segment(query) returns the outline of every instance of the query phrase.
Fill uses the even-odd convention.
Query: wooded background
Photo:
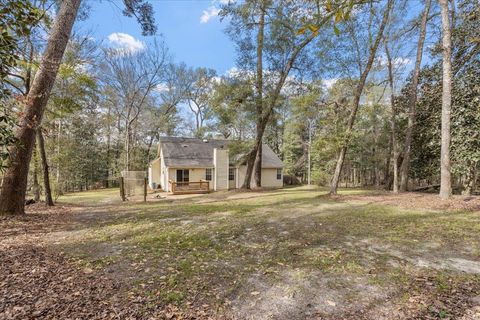
[[[1,0],[1,25],[9,30],[2,35],[2,90],[0,118],[1,166],[7,180],[12,181],[12,148],[19,145],[19,130],[30,125],[36,130],[36,142],[26,167],[28,172],[25,189],[28,195],[38,200],[42,194],[56,198],[65,192],[112,186],[122,170],[147,170],[148,163],[156,157],[157,143],[161,136],[184,136],[238,140],[238,149],[247,152],[250,172],[258,182],[259,172],[254,165],[261,160],[261,141],[270,145],[285,163],[284,174],[297,177],[304,183],[308,181],[309,157],[312,183],[331,186],[334,194],[337,187],[372,186],[397,191],[440,185],[440,157],[442,141],[452,143],[444,146],[445,158],[444,172],[452,173],[451,184],[455,192],[472,193],[479,181],[480,140],[480,9],[477,0],[367,1],[354,0],[284,1],[256,0],[224,4],[220,13],[237,51],[237,66],[225,75],[208,68],[193,68],[173,59],[167,43],[159,35],[143,50],[131,51],[106,47],[84,32],[74,29],[69,36],[50,91],[39,85],[39,91],[48,94],[42,120],[31,125],[28,121],[28,96],[44,63],[42,59],[51,43],[59,44],[59,38],[53,39],[55,25],[66,21],[61,11],[83,20],[89,8],[78,0],[63,1],[61,5],[45,0],[21,3],[11,0]],[[145,1],[125,1],[125,15],[137,18],[145,34],[154,34],[156,30],[151,7]]]

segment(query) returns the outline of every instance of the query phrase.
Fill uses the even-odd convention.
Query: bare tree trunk
[[[431,4],[431,0],[426,0],[424,12],[423,12],[421,21],[420,32],[417,48],[416,59],[412,80],[412,85],[410,90],[408,103],[409,105],[408,121],[405,139],[404,157],[400,171],[400,191],[407,191],[408,187],[408,179],[410,164],[411,147],[413,136],[413,128],[415,123],[417,95],[417,90],[422,59],[423,55],[423,49],[426,33],[427,22]]]
[[[107,140],[106,161],[106,188],[110,188],[109,181],[111,160],[111,120],[110,122],[111,116],[111,108],[110,104],[108,104],[107,121]]]
[[[468,164],[468,168],[465,173],[465,176],[463,180],[463,186],[462,195],[470,196],[471,194],[474,189],[476,166],[477,168],[477,163],[469,160]]]
[[[121,159],[120,148],[121,139],[118,137],[117,137],[115,145],[115,169],[117,172],[115,173],[120,173],[119,171]],[[120,136],[121,132],[121,115],[119,114],[117,114],[116,128],[119,136]]]
[[[193,100],[189,99],[188,102],[190,110],[194,113],[195,119],[195,125],[196,133],[198,133],[201,127],[201,110],[197,103],[195,102],[193,102],[195,105],[195,107],[192,106],[192,101]]]
[[[471,188],[473,193],[476,189],[477,183],[477,175],[478,177],[479,170],[478,170],[480,162],[476,162],[474,167],[473,170],[472,186]]]
[[[261,188],[261,172],[262,154],[263,150],[261,140],[256,154],[254,165],[254,175],[255,187],[259,188],[260,186]]]
[[[257,36],[257,66],[256,85],[255,83],[257,92],[256,97],[256,106],[257,122],[256,120],[257,127],[256,131],[257,137],[260,133],[261,129],[261,123],[263,115],[263,49],[264,37],[265,15],[265,3],[262,1],[260,17],[259,18],[259,28]],[[254,168],[254,179],[256,187],[261,187],[261,181],[262,147],[262,143],[260,143],[257,150],[255,159]]]
[[[374,137],[373,150],[374,162],[373,160],[374,170],[374,186],[378,188],[380,184],[380,177],[378,165],[377,149],[378,141],[378,132],[377,125],[376,121],[374,121],[373,126],[373,133]]]
[[[389,186],[388,181],[390,180],[391,174],[390,170],[392,157],[391,157],[393,149],[393,138],[391,133],[390,135],[389,144],[388,149],[386,155],[385,167],[385,171],[383,179],[383,184],[385,189],[389,190]]]
[[[37,130],[37,137],[38,147],[41,158],[42,165],[43,171],[44,189],[45,193],[45,202],[47,206],[54,206],[51,191],[49,173],[49,168],[46,155],[45,146],[43,135],[41,131],[41,127],[40,126]]]
[[[242,186],[242,189],[250,189],[251,185],[251,180],[254,167],[254,163],[257,157],[258,151],[262,146],[262,139],[264,132],[264,130],[266,125],[265,123],[267,119],[268,121],[268,117],[264,117],[264,118],[259,124],[261,125],[259,126],[260,130],[256,132],[258,133],[257,134],[254,147],[247,156],[247,168],[244,182]]]
[[[442,37],[443,59],[443,72],[442,95],[441,137],[441,171],[440,196],[441,199],[447,199],[452,195],[451,178],[450,149],[451,136],[450,131],[451,105],[452,74],[451,55],[451,33],[449,15],[448,0],[439,0],[441,8],[442,26]]]
[[[60,143],[62,124],[60,119],[59,118],[58,125],[58,129],[56,143],[56,154],[57,158],[56,175],[56,197],[63,194],[63,191],[61,186],[60,185]]]
[[[342,169],[347,149],[351,136],[356,115],[359,105],[364,86],[370,70],[374,61],[379,44],[383,36],[383,33],[388,20],[389,15],[393,5],[394,0],[389,0],[385,9],[380,27],[377,34],[373,45],[370,49],[369,57],[365,68],[362,73],[358,84],[356,88],[351,112],[348,120],[345,134],[346,138],[338,156],[336,167],[331,182],[330,194],[337,194],[337,190]]]
[[[126,121],[125,136],[125,161],[124,170],[129,171],[130,155],[130,124],[128,120]]]
[[[42,117],[47,103],[66,47],[68,42],[81,0],[65,0],[61,2],[61,6],[50,34],[49,40],[41,62],[28,95],[25,102],[24,114],[20,122],[20,125],[16,133],[17,144],[10,149],[9,167],[5,174],[3,186],[0,196],[0,214],[24,214],[25,198],[29,164],[31,159],[37,127],[41,124]]]
[[[387,42],[385,42],[385,48],[388,64],[388,76],[390,89],[391,93],[390,95],[391,113],[391,146],[393,154],[393,193],[398,193],[398,151],[396,135],[396,113],[394,97],[394,84],[393,65],[392,60],[388,46]],[[387,181],[387,188],[389,187]]]
[[[36,202],[40,201],[40,188],[38,180],[38,158],[36,150],[34,148],[33,153],[33,160],[34,164],[33,175],[33,185],[32,189],[34,196],[35,203]]]
[[[199,112],[195,114],[196,116],[196,128],[197,132],[199,131],[200,127],[200,112]]]
[[[242,185],[241,189],[251,189],[251,179],[253,171],[254,166],[253,164],[257,152],[257,148],[253,147],[255,148],[253,149],[248,153],[246,161],[246,170],[245,179]]]

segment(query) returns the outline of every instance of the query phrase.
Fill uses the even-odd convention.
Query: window
[[[281,180],[282,178],[282,169],[277,169],[277,180]]]
[[[229,171],[229,181],[234,181],[235,179],[235,168],[230,168]]]
[[[187,169],[178,169],[176,172],[176,181],[179,182],[189,182],[189,170]]]
[[[211,168],[207,168],[205,174],[205,180],[210,181],[212,181],[212,170]]]

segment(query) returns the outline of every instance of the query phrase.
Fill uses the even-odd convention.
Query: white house
[[[204,139],[173,137],[161,137],[159,144],[157,158],[150,163],[148,176],[150,187],[154,189],[160,188],[164,191],[178,193],[197,192],[207,192],[211,190],[226,190],[240,188],[244,182],[246,167],[243,157],[235,156],[236,160],[229,154],[229,144],[234,142],[230,140]],[[261,179],[262,187],[283,187],[283,163],[268,145],[264,144],[262,150],[262,170]]]

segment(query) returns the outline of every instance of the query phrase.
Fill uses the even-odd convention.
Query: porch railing
[[[209,186],[209,181],[205,180],[202,180],[194,182],[177,182],[171,180],[169,181],[170,187],[170,189],[173,194],[185,194],[204,193],[208,193],[210,189]]]

